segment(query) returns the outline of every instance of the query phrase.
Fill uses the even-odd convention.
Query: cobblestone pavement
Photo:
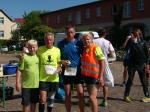
[[[150,112],[150,103],[145,103],[141,102],[141,100],[143,96],[143,92],[139,79],[138,75],[136,73],[135,77],[131,91],[131,93],[130,94],[133,99],[133,102],[129,103],[127,103],[123,101],[123,97],[124,87],[121,87],[120,84],[122,81],[122,73],[123,69],[122,62],[114,62],[110,65],[115,79],[115,87],[111,88],[110,89],[110,94],[108,99],[109,104],[108,107],[101,107],[99,106],[99,111],[102,112]],[[20,101],[21,103],[20,93],[14,91],[14,94],[11,99],[6,101],[7,106],[6,109],[0,107],[0,112],[8,111],[9,112],[20,112],[21,110],[21,106]],[[64,103],[63,101],[57,101],[56,100],[55,105],[53,112],[66,112],[65,108]],[[77,106],[78,102],[76,95],[76,92],[73,92],[72,101],[72,112],[79,112],[78,105]],[[8,56],[2,55],[0,55],[0,63],[8,63],[10,59],[11,60],[16,59],[15,56],[11,55],[12,56],[6,55]],[[9,77],[7,81],[7,85],[13,87],[15,87],[15,77]],[[88,96],[86,92],[85,95],[85,100],[86,104],[85,108],[85,112],[91,112],[88,100]],[[102,91],[99,92],[98,100],[99,104],[102,100]]]

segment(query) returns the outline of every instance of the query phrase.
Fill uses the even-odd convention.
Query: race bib
[[[45,71],[47,75],[52,75],[57,74],[57,68],[50,65],[45,65]]]
[[[66,67],[65,70],[64,75],[67,76],[76,76],[77,71],[77,67]]]

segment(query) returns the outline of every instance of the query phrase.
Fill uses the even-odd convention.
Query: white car
[[[0,48],[1,52],[8,52],[8,47],[7,46],[3,46]]]
[[[86,33],[92,32],[94,36],[94,38],[98,38],[99,36],[97,32],[95,31],[83,31],[79,32],[77,32],[76,31],[75,38],[81,39],[82,35]],[[56,33],[55,36],[55,40],[54,45],[57,46],[58,42],[62,40],[66,37],[66,34],[64,33]]]

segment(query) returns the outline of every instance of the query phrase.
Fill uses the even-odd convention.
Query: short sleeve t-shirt
[[[96,43],[99,47],[100,46],[107,60],[107,55],[109,54],[109,50],[112,51],[114,51],[114,49],[110,41],[109,41],[104,38],[97,38],[99,39],[95,39],[93,40],[95,44]]]
[[[97,60],[104,60],[105,58],[105,57],[100,47],[97,47],[95,52]]]
[[[71,64],[68,66],[72,67],[76,67],[80,65],[80,57],[82,50],[81,45],[81,41],[80,40],[76,40],[75,38],[75,40],[70,42],[65,39],[63,40],[58,43],[58,47],[60,48],[61,52],[61,59],[64,60],[70,60]]]
[[[40,70],[40,81],[45,82],[59,82],[59,78],[58,74],[46,74],[45,69],[45,65],[50,65],[54,67],[58,67],[58,63],[60,62],[60,54],[61,56],[59,48],[53,46],[52,48],[48,48],[45,46],[43,46],[39,48],[37,54],[39,56],[40,62],[39,66]]]
[[[37,56],[38,55],[32,55],[24,54],[24,58],[23,59],[19,64],[19,68],[22,72],[22,87],[25,88],[38,88],[39,86],[39,60]]]

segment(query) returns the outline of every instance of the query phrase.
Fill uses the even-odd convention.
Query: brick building
[[[133,29],[134,27],[138,27],[142,29],[146,35],[150,35],[150,16],[149,9],[150,11],[149,3],[150,5],[150,0],[99,0],[101,1],[97,1],[79,5],[63,9],[45,13],[41,15],[41,17],[43,24],[47,25],[53,28],[58,29],[62,28],[67,25],[70,24],[74,25],[78,27],[82,26],[92,28],[90,29],[95,29],[101,27],[111,28],[114,25],[113,18],[121,8],[122,5],[123,9],[123,14],[122,12],[123,18],[121,24],[121,25],[129,31]]]

